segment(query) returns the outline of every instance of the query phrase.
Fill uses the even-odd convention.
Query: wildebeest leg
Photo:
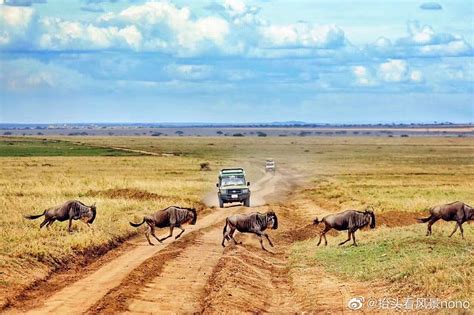
[[[235,245],[242,244],[242,242],[237,242],[234,237],[235,229],[236,228],[231,227],[231,230],[229,234],[230,238],[233,240]]]
[[[352,233],[349,229],[348,234],[348,239],[338,244],[340,246],[351,240],[351,233]]]
[[[450,233],[449,237],[453,237],[451,236],[457,231],[459,223],[457,222],[456,221],[455,227],[451,234]]]
[[[184,230],[181,226],[177,226],[177,228],[181,229],[181,232],[174,238],[177,239],[185,232],[185,228]]]
[[[268,250],[263,246],[263,242],[262,233],[257,233],[257,235],[258,235],[261,246],[262,249],[266,251]]]
[[[68,232],[70,232],[71,234],[72,230],[71,228],[72,224],[72,218],[70,218],[69,221]]]
[[[173,231],[174,227],[172,226],[170,226],[170,234],[166,237],[161,239],[160,241],[163,241],[167,239],[168,238],[172,237],[173,233]]]
[[[45,224],[49,223],[49,219],[47,218],[43,219],[45,220],[40,224],[40,230]]]
[[[353,246],[358,246],[356,242],[355,235],[355,231],[352,232]]]
[[[157,240],[161,243],[161,241],[155,234],[155,228],[154,226],[150,226],[150,234]]]
[[[320,238],[318,243],[317,246],[319,246],[323,237],[324,237],[325,241],[325,246],[327,246],[327,240],[325,235],[328,231],[332,229],[332,227],[325,225],[325,226],[324,230],[320,233]]]
[[[462,238],[464,239],[464,237],[462,223],[458,223],[461,233]]]
[[[149,235],[150,235],[152,230],[152,226],[149,225],[148,228],[145,233],[146,238],[149,244],[149,245],[154,246],[154,245],[151,241]]]
[[[55,219],[50,219],[48,223],[47,222],[46,227],[49,231],[49,226],[53,224],[55,221]]]
[[[271,247],[275,247],[274,246],[269,237],[268,234],[264,233],[263,235],[266,237]]]
[[[432,234],[432,230],[431,226],[437,221],[440,219],[438,218],[434,218],[430,220],[428,224],[427,231],[426,237],[427,236],[428,236]]]

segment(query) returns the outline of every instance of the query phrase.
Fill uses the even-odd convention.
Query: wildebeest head
[[[370,227],[371,229],[375,228],[376,224],[375,215],[373,211],[374,210],[368,209],[366,210],[365,210],[364,214],[368,216],[369,216],[370,222]]]
[[[94,203],[94,204],[90,206],[91,214],[92,214],[88,221],[87,222],[87,223],[92,224],[96,217],[96,203]]]
[[[466,219],[469,220],[474,220],[474,208],[470,206],[469,206],[466,204],[464,204],[464,208],[466,216]]]
[[[190,223],[191,225],[195,225],[197,220],[197,213],[195,208],[190,208],[188,212],[188,217],[190,221],[191,219]]]
[[[276,215],[275,212],[271,211],[270,211],[266,213],[267,219],[267,227],[269,227],[273,229],[277,229],[278,227],[278,220]]]

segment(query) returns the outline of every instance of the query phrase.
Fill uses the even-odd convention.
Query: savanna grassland
[[[300,174],[306,181],[297,187],[289,202],[298,201],[317,215],[353,208],[363,208],[370,205],[384,218],[376,230],[358,232],[359,248],[335,246],[347,235],[328,236],[329,247],[316,249],[315,238],[293,243],[290,253],[290,269],[296,273],[302,268],[321,267],[338,277],[382,285],[396,295],[412,294],[420,296],[434,295],[445,298],[467,298],[473,301],[474,249],[474,232],[471,225],[465,224],[465,241],[457,234],[451,239],[446,238],[454,224],[436,223],[431,239],[424,236],[426,225],[415,224],[414,218],[433,205],[460,200],[474,205],[474,139],[470,138],[299,137],[52,137],[45,140],[41,138],[1,138],[0,143],[0,286],[3,297],[9,290],[21,288],[46,275],[57,266],[86,251],[103,246],[114,246],[135,233],[128,224],[128,220],[137,220],[143,213],[175,204],[204,208],[201,202],[203,195],[213,190],[217,170],[223,166],[243,166],[249,171],[250,182],[259,178],[264,158],[273,158],[282,169]],[[74,234],[67,233],[65,224],[55,223],[50,231],[37,229],[40,221],[25,221],[22,215],[41,212],[68,199],[79,199],[89,204],[97,201],[98,217],[91,230],[79,221],[74,222]],[[213,171],[204,173],[198,168],[201,162],[209,162]],[[384,224],[389,216],[395,217],[396,226]]]

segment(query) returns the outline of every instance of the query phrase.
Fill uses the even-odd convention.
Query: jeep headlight
[[[245,193],[249,193],[249,189],[243,189],[242,192]]]

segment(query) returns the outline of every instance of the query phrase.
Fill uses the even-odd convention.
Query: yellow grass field
[[[275,159],[277,166],[301,175],[305,184],[295,188],[294,197],[300,199],[317,214],[319,208],[332,212],[353,208],[373,207],[377,213],[403,212],[417,214],[437,204],[460,200],[474,205],[474,138],[420,138],[270,137],[266,138],[206,137],[84,137],[64,139],[89,148],[113,148],[127,155],[101,156],[96,151],[87,156],[48,156],[40,150],[35,156],[4,154],[0,159],[0,297],[3,303],[10,292],[17,291],[44,277],[57,267],[79,255],[102,248],[112,248],[137,232],[127,224],[129,220],[138,220],[143,214],[172,205],[195,206],[202,212],[205,207],[202,203],[203,196],[214,189],[218,168],[225,166],[243,166],[249,171],[251,182],[259,178],[264,160],[268,157]],[[294,243],[289,267],[316,264],[341,277],[349,277],[353,272],[358,280],[388,284],[396,282],[392,289],[408,293],[423,293],[472,299],[474,236],[472,225],[465,224],[466,240],[461,241],[458,234],[451,241],[445,237],[454,225],[437,223],[433,228],[436,236],[426,243],[424,235],[425,225],[385,227],[364,234],[366,245],[353,252],[343,251],[333,246],[346,234],[328,238],[333,247],[316,250],[314,239]],[[97,202],[98,216],[90,230],[81,221],[73,221],[74,233],[68,234],[66,223],[56,222],[49,231],[37,229],[41,220],[31,221],[23,220],[23,215],[40,213],[47,208],[70,199],[79,199],[88,204]],[[383,258],[385,250],[403,255],[393,259]],[[203,162],[210,162],[211,172],[200,171],[199,164]],[[425,283],[420,274],[432,274]],[[139,151],[151,152],[155,155],[139,155]],[[366,258],[370,264],[358,264]],[[2,142],[16,140],[6,137]],[[447,259],[453,264],[445,266]]]

